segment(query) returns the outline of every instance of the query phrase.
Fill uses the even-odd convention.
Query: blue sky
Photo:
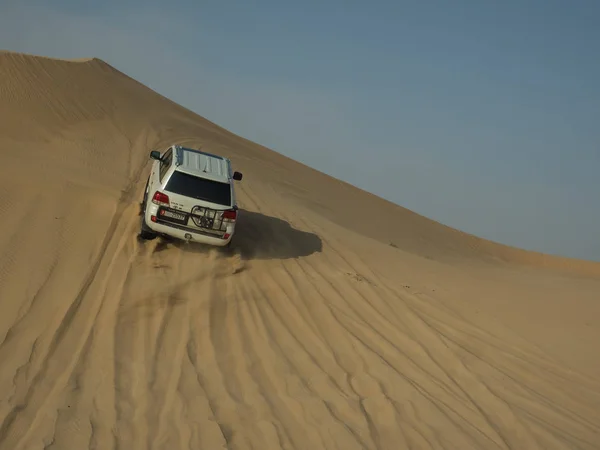
[[[96,56],[192,110],[241,135],[440,222],[500,242],[529,249],[600,261],[600,1],[409,1],[383,2],[333,1],[275,2],[208,1],[174,0],[167,9],[165,2],[53,0],[4,0],[0,6],[0,46],[5,49],[65,58]]]

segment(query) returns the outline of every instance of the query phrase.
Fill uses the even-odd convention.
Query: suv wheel
[[[145,189],[143,200],[141,204],[140,230],[139,237],[144,240],[152,240],[158,236],[146,225],[145,218],[146,206],[147,196],[147,192]],[[148,182],[145,188],[147,189]]]
[[[144,240],[151,240],[157,237],[157,235],[150,229],[149,229],[145,223],[145,213],[143,213],[141,217],[141,223],[139,237]]]

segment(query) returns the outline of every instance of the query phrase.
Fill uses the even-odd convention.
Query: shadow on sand
[[[243,260],[272,259],[290,259],[308,256],[322,251],[322,241],[316,234],[295,229],[287,221],[274,217],[251,211],[240,209],[234,237],[230,248],[220,250],[225,253],[240,253]],[[205,253],[210,247],[202,244],[194,243],[187,243],[173,239],[162,238],[163,242],[157,246],[156,251],[160,251],[171,245],[186,251]]]

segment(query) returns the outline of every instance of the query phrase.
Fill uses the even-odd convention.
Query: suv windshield
[[[176,170],[174,171],[164,189],[173,193],[226,206],[231,206],[231,192],[229,184],[206,179],[187,174]]]

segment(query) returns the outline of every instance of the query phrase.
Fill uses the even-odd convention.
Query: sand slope
[[[0,52],[0,275],[0,449],[374,449],[600,449],[600,264],[549,257],[502,246],[445,227],[295,162],[237,136],[169,101],[99,60],[66,61]],[[149,167],[148,152],[176,141],[228,155],[245,176],[238,188],[243,215],[239,224],[238,257],[214,250],[137,239],[139,201]],[[356,205],[371,213],[373,221],[356,218]]]

